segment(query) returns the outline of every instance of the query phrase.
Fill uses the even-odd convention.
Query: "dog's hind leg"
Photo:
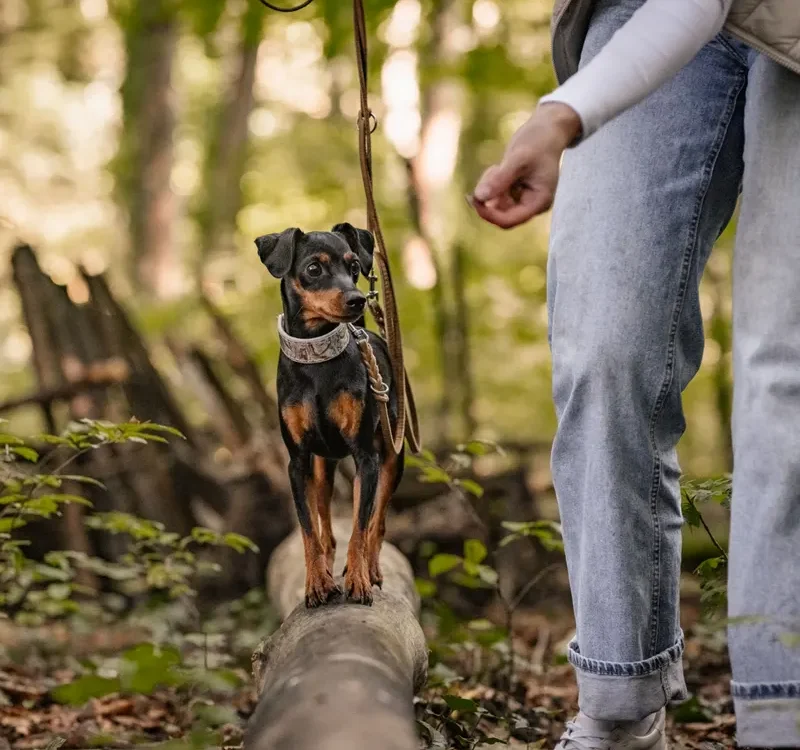
[[[291,456],[289,467],[290,480],[304,545],[306,573],[305,594],[306,607],[315,607],[328,601],[340,592],[329,569],[318,529],[318,501],[320,494],[312,469],[310,454],[294,452]]]
[[[354,456],[357,470],[354,485],[354,520],[352,533],[348,548],[345,586],[348,598],[359,603],[368,605],[372,604],[372,584],[370,579],[367,543],[368,530],[374,507],[380,467],[378,455],[370,453]]]
[[[375,505],[375,509],[369,525],[367,543],[370,578],[372,584],[382,587],[383,579],[380,567],[380,552],[385,534],[386,516],[391,498],[399,482],[399,477],[402,473],[403,463],[403,455],[396,456],[390,445],[383,453],[379,474]]]
[[[329,572],[333,573],[336,545],[332,527],[331,504],[333,492],[334,477],[337,464],[335,460],[326,459],[315,455],[312,460],[312,472],[316,496],[316,504],[320,525],[320,539]]]

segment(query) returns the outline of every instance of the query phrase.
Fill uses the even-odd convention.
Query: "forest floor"
[[[257,611],[251,611],[245,624],[229,617],[229,633],[183,640],[182,666],[220,674],[217,667],[224,666],[226,678],[180,684],[164,687],[144,671],[124,690],[84,700],[79,694],[75,706],[58,694],[58,686],[82,680],[82,688],[101,694],[109,690],[104,681],[121,672],[119,657],[143,642],[143,631],[125,624],[80,630],[59,625],[27,630],[5,624],[0,629],[0,750],[55,750],[61,748],[128,748],[142,745],[173,750],[209,747],[240,748],[242,730],[257,701],[248,673],[251,649],[260,636]],[[446,657],[435,658],[429,687],[415,700],[421,735],[420,748],[482,748],[487,744],[534,749],[553,747],[566,721],[576,712],[577,696],[573,672],[563,659],[563,645],[573,626],[568,608],[546,613],[523,609],[515,615],[512,692],[507,691],[510,663],[499,648],[484,650],[462,644]],[[734,747],[734,720],[728,686],[730,676],[723,631],[700,624],[697,604],[684,602],[683,623],[687,635],[686,674],[691,700],[669,711],[669,732],[674,748],[689,750],[720,750]],[[151,651],[142,662],[148,670],[164,668]],[[202,715],[215,734],[198,730],[198,717]]]

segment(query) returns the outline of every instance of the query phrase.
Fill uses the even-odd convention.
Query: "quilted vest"
[[[724,30],[763,54],[796,73],[800,75],[800,0],[734,0]],[[556,0],[552,18],[552,56],[558,82],[562,83],[577,71],[584,40],[592,12],[593,0]]]

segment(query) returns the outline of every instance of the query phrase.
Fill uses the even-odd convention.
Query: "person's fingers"
[[[549,190],[525,190],[519,203],[515,203],[507,207],[500,207],[495,202],[474,204],[475,209],[479,216],[488,222],[502,229],[510,229],[520,225],[549,209],[553,201],[553,192]]]
[[[473,195],[476,200],[484,203],[507,193],[514,182],[518,179],[524,168],[523,164],[518,161],[506,159],[501,164],[492,166],[485,171],[475,188]]]

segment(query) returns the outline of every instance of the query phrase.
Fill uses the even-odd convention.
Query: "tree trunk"
[[[201,277],[204,263],[210,254],[233,244],[236,216],[241,204],[241,178],[246,159],[248,136],[248,121],[254,105],[254,87],[263,13],[263,7],[256,3],[249,3],[242,22],[242,41],[237,55],[235,75],[228,89],[223,95],[213,133],[210,138],[206,158],[204,189],[197,217],[201,234],[201,254],[198,265]]]
[[[166,0],[151,0],[133,4],[130,17],[125,20],[127,56],[126,78],[122,88],[124,119],[118,166],[121,197],[129,209],[129,229],[135,281],[141,289],[158,297],[166,297],[179,292],[180,273],[173,233],[176,214],[176,203],[170,182],[173,163],[173,138],[176,120],[172,81],[173,64],[179,36],[178,26],[170,3]]]
[[[419,743],[415,729],[412,696],[425,683],[427,668],[427,646],[417,619],[419,601],[409,563],[396,548],[384,543],[380,561],[385,579],[383,590],[376,590],[373,607],[337,602],[309,611],[303,603],[305,569],[302,539],[298,530],[275,551],[268,569],[268,592],[284,621],[280,629],[261,644],[253,656],[254,676],[261,695],[245,739],[246,750],[351,750],[355,748],[380,748],[384,750],[417,750]],[[335,570],[341,570],[345,559],[351,521],[338,519],[333,527],[339,542]]]

